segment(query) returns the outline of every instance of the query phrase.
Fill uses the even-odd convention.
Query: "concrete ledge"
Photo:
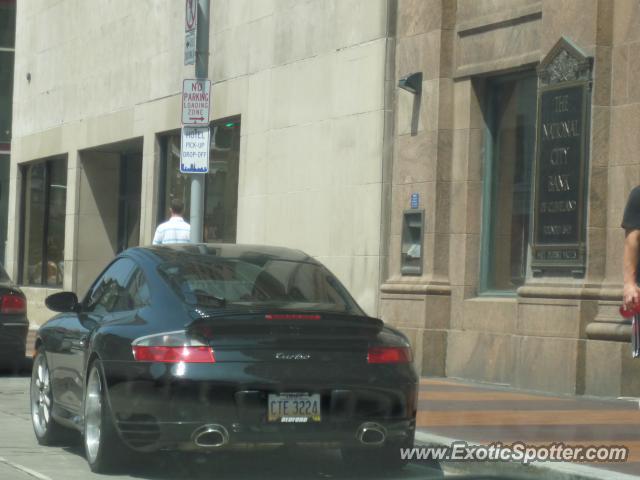
[[[506,9],[501,12],[483,16],[458,24],[456,30],[459,36],[472,34],[481,31],[503,27],[507,25],[541,18],[542,14],[542,1],[534,4],[514,9]]]
[[[504,57],[499,59],[489,60],[477,63],[465,64],[456,68],[453,77],[454,81],[486,73],[504,71],[516,68],[536,65],[539,61],[541,54],[539,50],[518,55]]]
[[[449,284],[433,283],[403,282],[395,282],[391,281],[384,283],[380,288],[381,293],[394,294],[410,294],[433,295],[444,295],[449,296],[451,293],[451,288]]]
[[[479,475],[499,475],[508,478],[532,479],[549,478],[560,480],[637,480],[637,476],[626,474],[619,472],[583,465],[564,462],[551,462],[537,463],[526,465],[515,462],[447,462],[442,465],[443,470],[453,470],[457,473]],[[430,446],[449,446],[454,442],[464,441],[471,445],[477,445],[477,443],[459,439],[450,438],[417,430],[415,436],[415,447]]]
[[[547,298],[568,299],[589,300],[612,301],[620,302],[622,295],[622,288],[598,288],[567,285],[551,283],[547,285],[525,285],[517,289],[517,296],[531,298]]]

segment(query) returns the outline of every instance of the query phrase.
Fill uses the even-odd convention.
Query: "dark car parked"
[[[85,452],[92,471],[107,471],[117,464],[123,452],[161,450],[207,451],[288,444],[303,444],[338,447],[349,462],[372,462],[385,466],[402,466],[398,448],[413,445],[418,384],[409,343],[404,335],[377,319],[366,316],[340,282],[318,262],[300,251],[271,247],[202,244],[129,249],[117,257],[97,279],[81,302],[69,291],[47,297],[47,307],[61,313],[42,326],[38,332],[31,387],[32,420],[39,443],[50,444],[69,426],[83,432]]]
[[[27,304],[25,296],[21,290],[12,282],[2,266],[0,266],[0,367],[16,369],[21,367],[25,358],[26,348],[26,342],[29,326],[29,322],[27,318]]]

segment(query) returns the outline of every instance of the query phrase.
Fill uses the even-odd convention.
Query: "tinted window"
[[[536,125],[536,101],[537,77],[532,73],[519,78],[507,77],[494,79],[489,85],[490,132],[492,141],[491,155],[486,159],[484,211],[491,212],[485,216],[483,230],[481,274],[481,290],[485,292],[514,291],[525,282],[529,252],[530,201],[532,189],[532,171],[534,163]]]
[[[124,258],[116,261],[107,269],[88,295],[86,302],[87,306],[87,310],[100,314],[104,314],[114,312],[131,310],[136,308],[129,289],[130,286],[135,277],[136,267],[135,263],[128,259]]]
[[[30,164],[22,167],[24,195],[22,210],[23,233],[22,240],[22,277],[21,282],[30,285],[39,285],[62,286],[64,274],[64,256],[67,178],[67,159],[56,159]]]
[[[135,309],[143,307],[150,304],[150,293],[148,285],[144,276],[141,270],[137,269],[130,283],[127,291],[131,299],[131,303]]]
[[[186,303],[208,306],[219,307],[223,304],[276,306],[280,308],[299,308],[362,313],[344,288],[332,274],[322,266],[313,263],[261,258],[254,262],[244,259],[219,258],[203,256],[164,264],[159,267],[160,275]]]

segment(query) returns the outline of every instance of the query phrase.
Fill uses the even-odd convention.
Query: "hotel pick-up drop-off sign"
[[[209,126],[201,127],[203,126],[183,126],[181,138],[181,151],[180,172],[185,173],[207,173],[209,168],[210,134]]]
[[[183,83],[182,102],[182,124],[180,173],[208,173],[209,167],[210,136],[209,121],[210,97],[210,80],[200,79],[185,79]]]

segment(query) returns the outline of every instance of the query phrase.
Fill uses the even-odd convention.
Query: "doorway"
[[[77,284],[79,292],[85,290],[98,273],[119,253],[129,248],[139,245],[142,174],[142,139],[138,138],[85,150],[80,152],[81,172],[79,198],[78,238],[76,251],[77,269]]]

